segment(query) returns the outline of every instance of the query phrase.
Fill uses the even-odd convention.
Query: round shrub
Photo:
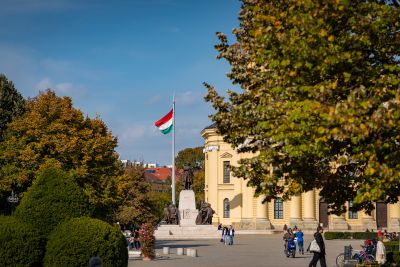
[[[6,216],[0,216],[0,266],[12,266],[16,267],[29,266],[31,267],[42,266],[42,262],[45,246],[45,241],[41,234],[38,231],[28,224],[22,222],[14,217]]]
[[[91,214],[88,200],[82,189],[74,182],[72,176],[59,169],[54,168],[50,168],[43,171],[22,198],[21,204],[16,208],[15,216],[37,228],[41,233],[47,236],[58,224],[75,217],[88,216]]]
[[[46,252],[44,260],[44,267],[50,267],[57,266],[74,267],[88,266],[90,258],[96,256],[100,257],[103,263],[102,267],[126,267],[128,263],[128,253],[126,240],[120,231],[107,223],[100,220],[86,217],[75,218],[60,225],[49,235],[46,247]]]

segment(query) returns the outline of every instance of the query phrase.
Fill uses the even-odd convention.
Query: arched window
[[[230,203],[228,198],[225,198],[223,202],[223,206],[224,204],[223,209],[224,209],[223,216],[225,218],[230,218]]]
[[[274,200],[274,219],[283,219],[283,200],[280,198],[278,198]]]

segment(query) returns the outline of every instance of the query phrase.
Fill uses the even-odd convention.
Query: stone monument
[[[195,195],[192,189],[193,185],[193,171],[185,166],[183,179],[184,183],[184,190],[181,191],[179,197],[179,203],[178,210],[179,217],[177,220],[178,224],[173,223],[161,224],[155,232],[156,239],[171,239],[169,240],[178,239],[207,239],[220,238],[221,236],[217,229],[217,227],[211,224],[213,211],[209,203],[203,202],[199,212],[196,208],[195,199]],[[164,213],[166,215],[166,209]],[[201,223],[197,222],[201,221]]]

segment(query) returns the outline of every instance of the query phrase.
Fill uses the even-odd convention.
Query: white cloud
[[[177,94],[176,99],[176,103],[183,106],[187,106],[195,104],[201,102],[199,101],[203,101],[203,97],[200,93],[191,91],[187,91],[182,93]]]
[[[78,85],[66,82],[62,83],[56,83],[52,82],[50,78],[46,77],[41,80],[35,85],[35,89],[37,89],[41,91],[43,91],[47,89],[51,89],[55,91],[58,95],[69,96],[73,98],[80,98],[85,95],[87,91],[85,87],[82,85]]]

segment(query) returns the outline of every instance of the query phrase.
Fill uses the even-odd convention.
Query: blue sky
[[[237,0],[113,0],[2,0],[0,12],[0,73],[4,73],[15,85],[24,97],[31,97],[48,88],[53,89],[59,95],[70,95],[75,106],[91,117],[98,113],[119,141],[117,150],[121,158],[163,164],[171,164],[171,135],[162,135],[152,124],[170,110],[173,92],[176,96],[176,150],[203,145],[200,131],[211,123],[207,116],[215,111],[203,100],[206,90],[202,83],[207,82],[213,85],[222,93],[234,87],[225,75],[229,70],[229,65],[224,60],[217,60],[214,45],[218,43],[215,32],[225,32],[233,42],[232,29],[239,25],[238,16],[241,3]]]

